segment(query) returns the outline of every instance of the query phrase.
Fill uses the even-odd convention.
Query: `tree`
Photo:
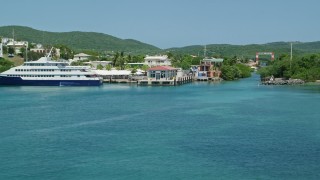
[[[131,72],[133,74],[135,74],[137,71],[136,67],[135,69],[134,67]]]
[[[123,70],[125,67],[125,63],[124,52],[123,51],[119,54],[117,52],[116,56],[118,54],[118,55],[115,65],[117,68],[118,66],[120,70]]]
[[[30,50],[27,54],[28,58],[28,60],[37,60],[42,57],[46,55],[43,53],[39,53],[31,51]]]
[[[102,70],[104,68],[103,65],[99,64],[98,63],[97,68],[98,70]]]
[[[132,56],[129,54],[127,57],[127,62],[130,63],[132,62]]]
[[[107,64],[109,65],[106,65],[105,69],[109,71],[112,69],[112,65],[111,64]]]
[[[115,54],[113,59],[112,62],[114,67],[116,67],[118,62],[119,57],[119,55],[120,57],[119,52],[115,52],[117,53]]]
[[[26,54],[26,48],[20,48],[20,51],[19,56],[23,57],[24,58]]]
[[[73,59],[74,55],[74,52],[67,46],[62,44],[58,44],[53,46],[57,49],[60,49],[60,58],[68,60],[69,59]]]
[[[0,58],[0,73],[5,71],[8,70],[13,67],[14,63],[10,61],[3,58]]]
[[[258,72],[262,78],[269,76],[274,75],[274,77],[285,78],[289,79],[287,78],[301,79],[310,82],[310,81],[314,81],[320,79],[320,54],[310,54],[312,55],[307,55],[300,57],[295,57],[292,61],[286,56],[280,56],[279,59],[275,61],[270,63],[269,66],[265,67],[259,69]]]
[[[137,63],[144,62],[144,55],[136,55],[132,57],[132,61],[133,63]]]
[[[221,77],[225,80],[229,81],[230,80],[234,80],[240,78],[241,72],[237,66],[225,65],[223,65],[221,69],[222,74]]]
[[[8,47],[6,46],[2,46],[3,54],[8,54]]]
[[[131,66],[129,64],[125,64],[124,69],[131,69]]]
[[[13,47],[9,47],[8,50],[8,54],[14,54],[15,53],[15,49]]]
[[[251,73],[252,71],[250,67],[243,64],[236,64],[236,66],[240,71],[240,78],[246,78],[251,76]]]
[[[142,69],[145,73],[146,76],[147,71],[149,68],[149,66],[145,65],[144,64],[141,68],[141,71]]]

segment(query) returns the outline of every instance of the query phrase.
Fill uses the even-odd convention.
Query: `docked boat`
[[[98,86],[102,84],[102,78],[98,77],[91,69],[90,66],[69,66],[68,62],[63,62],[53,61],[49,54],[48,56],[42,57],[36,61],[25,62],[24,64],[20,66],[14,67],[0,74],[0,85],[13,85],[20,86],[18,85],[29,86]]]

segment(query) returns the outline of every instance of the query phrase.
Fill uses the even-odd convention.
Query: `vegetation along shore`
[[[171,62],[172,67],[179,68],[183,70],[187,70],[200,64],[202,59],[209,57],[223,59],[223,63],[213,69],[219,71],[219,77],[226,81],[250,77],[253,70],[258,69],[257,73],[260,74],[263,84],[281,85],[296,84],[303,84],[313,82],[320,80],[320,42],[312,42],[308,43],[294,42],[294,48],[290,56],[290,42],[277,42],[265,44],[239,45],[216,44],[206,45],[204,50],[204,45],[197,45],[178,48],[161,49],[152,45],[130,39],[121,39],[106,34],[90,32],[76,32],[56,33],[36,30],[28,27],[18,26],[4,26],[0,28],[0,36],[2,39],[9,39],[12,37],[13,41],[21,41],[28,42],[26,47],[22,47],[17,51],[11,46],[6,46],[3,42],[3,57],[0,57],[0,72],[3,72],[15,66],[20,65],[27,60],[36,60],[45,55],[46,51],[40,52],[30,51],[40,43],[45,50],[54,47],[59,50],[59,55],[52,57],[57,60],[63,59],[67,60],[74,59],[74,55],[78,53],[84,53],[91,56],[85,60],[70,62],[74,65],[86,65],[91,61],[111,62],[106,65],[99,64],[95,68],[101,70],[109,70],[113,69],[122,70],[129,70],[133,73],[137,72],[137,69],[141,69],[146,72],[150,67],[141,64],[145,62],[144,58],[148,55],[166,55]],[[262,52],[273,52],[275,55],[274,59],[270,59],[267,55],[261,56],[258,63],[255,56],[256,52]],[[14,29],[15,37],[11,36]]]

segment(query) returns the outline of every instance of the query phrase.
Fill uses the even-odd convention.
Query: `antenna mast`
[[[291,68],[292,58],[292,41],[291,43],[291,47],[290,60],[290,70],[291,72]]]

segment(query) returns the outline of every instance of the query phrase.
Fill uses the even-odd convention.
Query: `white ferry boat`
[[[52,61],[50,55],[43,57],[36,61],[25,62],[24,64],[20,66],[14,67],[0,74],[0,85],[6,85],[45,86],[98,86],[102,84],[102,78],[98,77],[91,69],[89,66],[71,66],[66,62],[62,62]]]

